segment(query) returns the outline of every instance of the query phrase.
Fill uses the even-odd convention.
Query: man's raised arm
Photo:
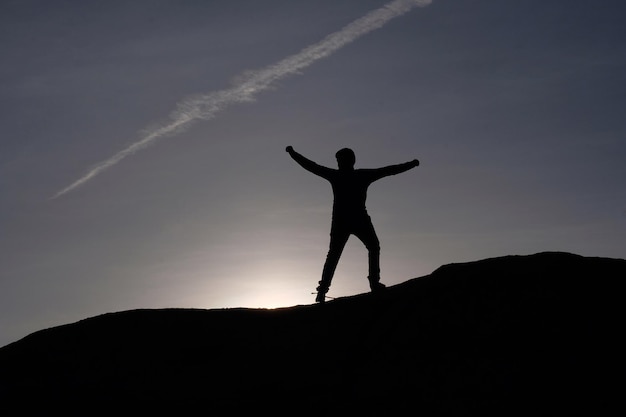
[[[300,165],[305,169],[312,173],[322,177],[328,179],[329,175],[333,170],[329,168],[320,165],[312,161],[295,151],[292,146],[287,146],[286,150],[293,159]]]
[[[375,174],[375,180],[388,176],[393,175],[399,174],[413,168],[419,166],[419,162],[416,158],[414,160],[404,163],[380,168],[372,170]]]

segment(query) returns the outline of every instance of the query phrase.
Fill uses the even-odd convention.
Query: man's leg
[[[322,278],[317,289],[318,293],[316,300],[318,302],[324,302],[324,296],[329,288],[335,271],[342,253],[350,234],[348,231],[333,227],[331,229],[329,249],[322,273]]]
[[[372,291],[380,290],[386,287],[380,283],[380,244],[370,217],[366,216],[363,220],[362,224],[357,229],[354,234],[364,243],[368,251],[368,264],[369,274],[368,278]]]

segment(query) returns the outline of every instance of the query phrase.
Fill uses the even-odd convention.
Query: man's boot
[[[328,291],[328,287],[322,285],[321,281],[318,283],[320,284],[317,288],[317,295],[315,301],[318,303],[324,303],[325,301],[326,296],[325,296]]]
[[[386,287],[385,285],[380,282],[380,278],[379,277],[375,278],[368,278],[370,284],[370,288],[372,292],[378,292],[382,291],[387,288]]]

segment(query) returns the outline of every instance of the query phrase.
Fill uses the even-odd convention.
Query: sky
[[[205,2],[188,0],[86,1],[6,0],[0,3],[0,200],[0,347],[38,330],[105,313],[140,308],[178,308],[279,307],[312,303],[328,247],[332,199],[330,184],[300,168],[284,150],[287,145],[320,164],[336,168],[335,151],[346,146],[356,151],[356,168],[372,168],[420,159],[420,167],[372,184],[367,205],[381,243],[381,280],[389,286],[430,273],[441,265],[500,256],[562,250],[586,256],[626,258],[626,26],[626,5],[620,0],[583,1],[575,0],[466,0],[400,1],[368,0],[216,0]],[[341,297],[368,291],[366,248],[353,236],[346,246],[328,296]]]

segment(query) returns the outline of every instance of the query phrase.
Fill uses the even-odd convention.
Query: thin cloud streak
[[[268,89],[277,81],[289,75],[297,73],[319,60],[328,56],[364,35],[383,26],[392,19],[408,12],[415,7],[424,7],[430,5],[433,0],[395,0],[377,9],[350,23],[338,31],[327,36],[321,41],[305,48],[299,52],[265,68],[247,73],[245,78],[231,88],[188,98],[178,103],[175,111],[170,114],[170,121],[156,128],[144,132],[142,138],[108,159],[97,164],[80,178],[54,195],[52,199],[60,197],[83,185],[104,171],[112,167],[127,157],[155,143],[157,139],[177,134],[187,128],[197,119],[210,120],[229,105],[254,101],[256,94]]]

